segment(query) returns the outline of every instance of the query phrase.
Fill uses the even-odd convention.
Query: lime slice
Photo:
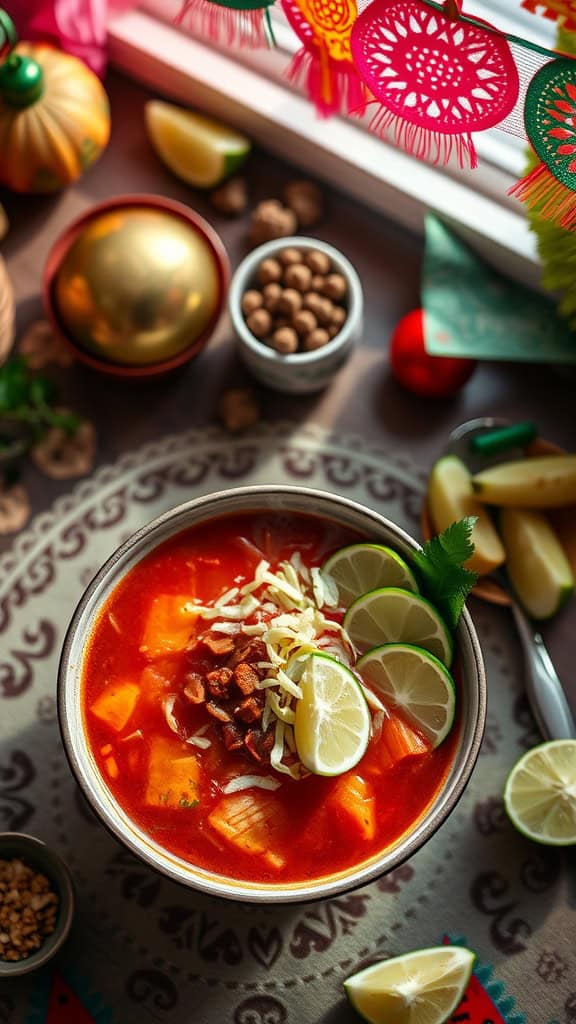
[[[390,548],[378,544],[361,543],[343,547],[334,553],[322,566],[322,571],[333,578],[338,588],[340,605],[347,607],[358,597],[372,590],[383,587],[397,587],[417,593],[419,589],[414,574],[402,558]]]
[[[452,641],[446,625],[434,606],[423,597],[398,588],[382,588],[370,592],[358,598],[347,611],[344,620],[344,626],[354,644],[361,653],[382,644],[398,642],[412,644],[426,649],[446,665],[450,664],[452,656]]]
[[[534,510],[508,507],[501,510],[499,521],[502,538],[505,546],[508,576],[517,595],[525,609],[532,618],[540,620],[549,618],[558,612],[574,592],[574,576],[569,562],[557,536],[545,516]]]
[[[238,169],[245,161],[251,149],[251,143],[246,137],[221,123],[191,111],[157,100],[146,102],[145,116],[148,135],[158,155],[172,172],[192,186],[200,188],[213,188]]]
[[[507,813],[514,826],[527,837],[544,844],[561,846],[576,844],[576,739],[566,739],[543,743],[524,754],[516,764],[509,775],[504,792],[504,802]]]
[[[315,774],[333,776],[341,774],[352,768],[359,762],[366,750],[370,734],[371,719],[366,699],[354,674],[336,659],[324,654],[311,654],[307,660],[299,684],[304,695],[296,702],[294,733],[298,756],[306,768]]]
[[[450,731],[454,721],[456,700],[453,679],[443,664],[425,649],[405,644],[388,644],[371,650],[359,660],[357,667],[363,678],[371,684],[386,704],[398,707],[406,718],[408,724],[413,726],[423,734],[434,748],[440,745]]]
[[[441,1024],[449,1018],[462,1000],[473,970],[475,955],[472,951],[461,947],[442,946],[415,951],[375,964],[354,975],[344,983],[346,993],[353,1007],[371,1024]]]

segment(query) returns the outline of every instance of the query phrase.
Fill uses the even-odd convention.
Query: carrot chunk
[[[140,649],[148,657],[152,659],[171,653],[176,653],[185,649],[190,639],[197,616],[196,612],[185,607],[190,604],[190,594],[185,595],[161,595],[156,597],[151,604],[144,628]]]
[[[277,799],[269,794],[257,792],[241,792],[223,797],[209,816],[208,820],[213,829],[223,838],[243,853],[254,855],[264,855],[267,865],[279,870],[285,863],[285,859],[279,851],[278,846],[281,834],[286,828],[285,812]]]
[[[364,839],[369,840],[374,838],[376,834],[376,820],[375,799],[372,787],[362,776],[358,775],[345,774],[340,777],[335,784],[330,797],[330,803],[335,807],[337,815],[347,828],[352,828]]]
[[[182,744],[160,736],[151,738],[148,765],[148,776],[145,797],[145,801],[148,806],[175,808],[190,808],[198,802],[200,769],[196,756],[182,754]]]
[[[384,720],[382,727],[381,743],[383,748],[383,757],[387,754],[392,766],[408,757],[421,755],[429,750],[428,746],[421,736],[402,719],[394,714]]]
[[[127,724],[133,713],[140,694],[139,686],[130,682],[120,682],[118,683],[109,683],[90,707],[92,713],[116,732],[121,732]]]

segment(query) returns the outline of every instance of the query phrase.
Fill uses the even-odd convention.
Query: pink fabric
[[[104,74],[106,63],[106,14],[124,11],[136,6],[139,0],[3,0],[2,4],[14,21],[20,38],[24,40],[43,40],[54,44],[83,60],[99,77]]]

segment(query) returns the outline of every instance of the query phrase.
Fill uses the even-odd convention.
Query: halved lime
[[[175,174],[193,187],[204,188],[213,188],[235,171],[244,163],[251,149],[250,140],[226,125],[192,111],[159,100],[151,100],[146,103],[145,110],[146,125],[149,137],[158,155]]]
[[[454,721],[456,702],[454,681],[446,668],[438,659],[422,648],[406,644],[387,644],[371,650],[358,661],[357,668],[364,679],[371,684],[386,704],[398,707],[406,718],[408,723],[424,734],[433,748],[439,746],[449,733]]]
[[[439,946],[415,951],[375,964],[350,977],[344,984],[346,993],[353,1007],[371,1024],[440,1024],[448,1020],[463,998],[473,970],[475,955],[471,950],[459,947]]]
[[[571,566],[557,536],[545,516],[536,510],[509,507],[501,510],[499,523],[506,554],[507,573],[518,598],[531,617],[540,620],[549,618],[558,612],[574,592],[575,582]]]
[[[299,684],[304,695],[296,702],[294,733],[298,756],[305,767],[315,774],[333,776],[341,774],[352,768],[359,762],[366,750],[370,735],[371,719],[368,705],[358,681],[352,672],[336,659],[324,654],[311,654],[307,660]]]
[[[576,844],[576,738],[546,742],[530,750],[520,758],[509,775],[504,792],[504,805],[512,824],[527,837],[543,844],[560,846]]]
[[[385,587],[397,587],[417,593],[419,589],[414,574],[404,560],[393,550],[385,546],[367,543],[358,543],[341,548],[328,558],[322,567],[322,571],[333,578],[338,588],[340,605],[347,607],[358,597],[374,589]]]
[[[391,642],[412,644],[427,650],[448,666],[452,660],[452,641],[447,627],[439,613],[427,599],[399,588],[382,588],[367,593],[355,600],[344,616],[344,626],[355,646],[362,654],[374,647]]]

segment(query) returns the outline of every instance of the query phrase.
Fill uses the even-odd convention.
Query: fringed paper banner
[[[561,58],[544,65],[535,76],[528,88],[525,105],[525,125],[527,136],[539,160],[535,167],[510,190],[510,194],[521,201],[543,220],[550,220],[569,231],[576,231],[576,62],[568,58]]]
[[[573,32],[576,28],[576,0],[522,0],[521,6],[531,13],[540,15],[550,20],[561,20],[565,29]]]
[[[267,45],[275,45],[269,10],[273,6],[274,0],[199,0],[186,0],[177,18],[177,24],[183,25],[194,33],[218,45],[257,48]]]
[[[451,0],[445,13],[433,9],[423,0],[374,0],[357,19],[352,34],[352,52],[359,74],[379,105],[370,128],[382,137],[392,132],[395,142],[414,156],[446,165],[454,155],[460,166],[476,167],[477,157],[471,134],[497,125],[511,112],[518,98],[519,77],[510,48],[504,37],[488,26],[461,21]]]
[[[351,31],[357,17],[356,0],[282,0],[282,7],[291,26],[303,44],[295,56],[288,71],[288,78],[304,88],[320,116],[326,117],[336,113],[351,113],[365,102],[365,89],[353,63],[350,42]]]

